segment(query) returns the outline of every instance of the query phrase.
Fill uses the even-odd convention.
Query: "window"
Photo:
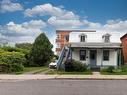
[[[105,36],[105,41],[106,43],[110,42],[110,40],[109,36]]]
[[[105,61],[109,61],[109,50],[103,50],[103,60]]]
[[[60,48],[61,46],[61,44],[59,43],[57,43],[57,48]]]
[[[111,35],[107,33],[108,34],[103,35],[102,37],[104,40],[104,42],[109,43],[110,41],[110,37]]]
[[[85,42],[85,36],[82,35],[80,39],[80,42]]]
[[[86,42],[86,38],[88,36],[83,33],[79,35],[80,39],[80,42]]]
[[[65,39],[68,43],[69,39],[69,35],[66,35],[65,38]]]
[[[80,50],[80,55],[79,53],[80,57],[80,60],[86,60],[86,50]]]
[[[60,34],[57,34],[57,39],[60,39]]]

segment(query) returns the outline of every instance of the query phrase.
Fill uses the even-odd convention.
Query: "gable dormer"
[[[102,36],[103,42],[108,43],[110,42],[110,36],[112,36],[108,33],[107,33]]]
[[[87,35],[83,33],[79,35],[80,39],[80,42],[86,42]]]

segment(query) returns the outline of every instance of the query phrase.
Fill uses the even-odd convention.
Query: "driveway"
[[[1,81],[0,82],[0,95],[127,95],[127,81],[125,80],[5,80]]]

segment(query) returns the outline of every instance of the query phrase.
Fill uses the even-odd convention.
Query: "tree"
[[[32,48],[30,52],[30,63],[28,63],[32,66],[43,66],[47,64],[48,64],[51,59],[53,55],[52,46],[53,48],[53,46],[48,39],[44,33],[42,33],[35,39],[35,43],[34,41]]]
[[[18,48],[30,50],[32,48],[32,44],[30,43],[16,43],[15,46],[16,47]]]

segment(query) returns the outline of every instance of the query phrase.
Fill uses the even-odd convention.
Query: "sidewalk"
[[[96,80],[127,80],[127,75],[98,75],[100,74],[96,75],[97,74],[93,75],[0,75],[0,80],[38,80],[53,79],[79,79],[83,80],[87,79]]]

